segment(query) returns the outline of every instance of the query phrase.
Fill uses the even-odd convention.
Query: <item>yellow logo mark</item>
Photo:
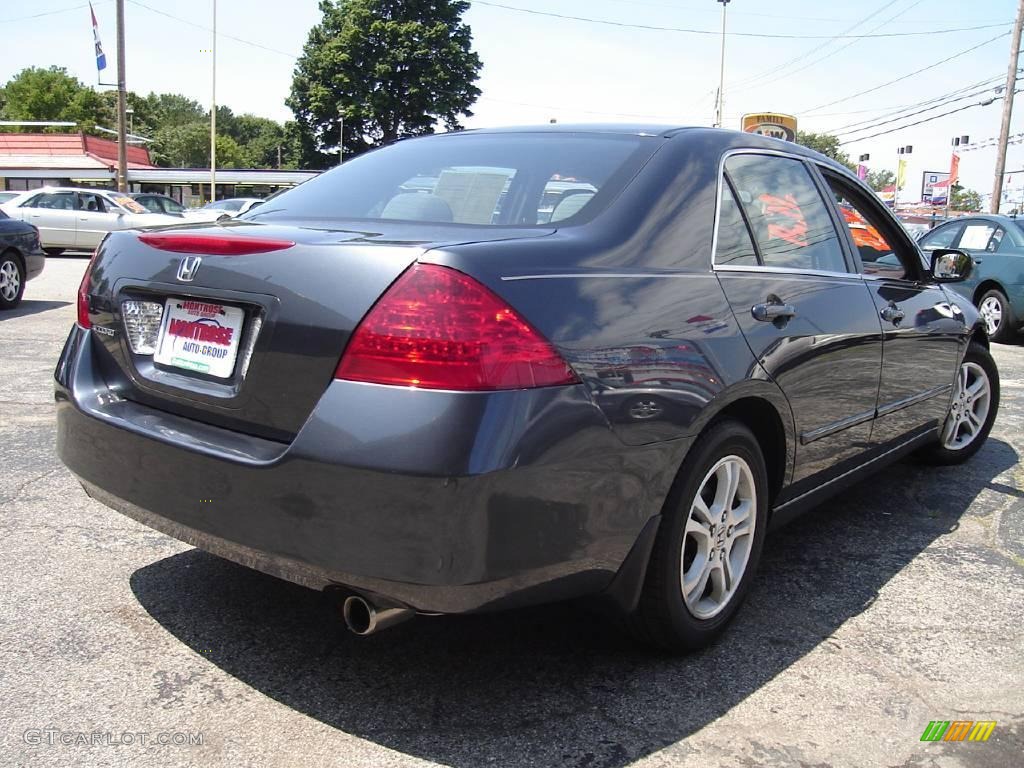
[[[968,739],[970,741],[987,741],[996,726],[996,721],[980,721],[975,723]]]

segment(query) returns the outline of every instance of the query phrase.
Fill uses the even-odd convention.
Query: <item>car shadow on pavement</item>
[[[988,514],[994,478],[1019,460],[1012,446],[993,438],[964,468],[933,468],[907,461],[887,469],[769,537],[756,586],[730,630],[716,646],[688,656],[672,657],[635,647],[605,618],[576,603],[499,614],[463,617],[421,617],[366,639],[347,634],[327,597],[193,550],[155,562],[133,573],[130,585],[144,609],[176,638],[231,675],[286,706],[340,730],[400,752],[460,768],[553,764],[620,767],[688,736],[719,717],[829,638],[844,622],[869,607],[882,587],[937,538],[955,529],[964,515]]]
[[[70,305],[72,302],[64,301],[23,300],[15,309],[0,311],[0,320],[22,317],[40,313],[53,309],[58,309]]]

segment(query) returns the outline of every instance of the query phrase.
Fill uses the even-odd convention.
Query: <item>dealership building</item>
[[[80,186],[112,189],[116,187],[117,142],[81,133],[0,133],[0,191],[23,191],[45,186]],[[162,168],[154,166],[146,148],[139,146],[127,146],[129,191],[166,194],[188,207],[210,200],[210,169]],[[217,200],[232,197],[264,197],[279,190],[297,185],[314,176],[318,172],[272,169],[223,169],[217,168]]]

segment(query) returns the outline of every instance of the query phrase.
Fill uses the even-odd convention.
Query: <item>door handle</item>
[[[766,322],[787,321],[797,314],[797,310],[795,306],[789,304],[777,303],[763,303],[752,306],[751,313],[755,320]]]
[[[893,303],[879,311],[882,319],[894,325],[899,324],[905,317],[905,312]]]

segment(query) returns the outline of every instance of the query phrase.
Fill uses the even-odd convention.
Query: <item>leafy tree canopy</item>
[[[982,206],[982,199],[980,194],[975,190],[963,188],[959,185],[954,185],[952,190],[951,207],[953,210],[969,212],[977,212],[981,210]]]
[[[78,130],[107,138],[112,136],[96,128],[116,128],[116,91],[96,91],[58,67],[24,69],[0,88],[0,119],[32,121],[65,121],[78,123]],[[128,91],[126,104],[132,111],[130,127],[135,134],[153,139],[147,146],[156,165],[179,167],[207,167],[209,163],[209,112],[194,100],[182,95],[168,93],[141,95]],[[274,167],[297,168],[300,157],[300,139],[295,123],[282,124],[250,114],[235,115],[229,107],[218,107],[217,165],[225,168],[248,167]],[[24,127],[7,130],[66,132],[66,127]]]
[[[894,185],[896,181],[896,176],[893,171],[886,169],[872,170],[867,172],[866,182],[877,192],[883,191],[886,187],[890,187]]]
[[[471,30],[461,19],[469,4],[460,0],[321,0],[322,21],[312,29],[295,70],[291,94],[286,103],[295,114],[304,162],[310,165],[328,165],[338,145],[339,116],[344,116],[344,152],[356,154],[403,137],[432,133],[439,122],[449,130],[460,129],[460,117],[473,115],[470,108],[481,93],[475,84],[481,67],[480,57],[471,49]]]
[[[70,121],[82,124],[91,133],[97,124],[108,126],[114,115],[112,105],[102,95],[73,77],[63,68],[54,66],[49,68],[30,67],[19,72],[0,89],[0,114],[4,120],[20,121]],[[60,131],[66,128],[51,128],[50,131]]]
[[[797,131],[796,142],[831,158],[854,170],[856,166],[852,163],[848,154],[840,149],[839,137],[829,134]]]

